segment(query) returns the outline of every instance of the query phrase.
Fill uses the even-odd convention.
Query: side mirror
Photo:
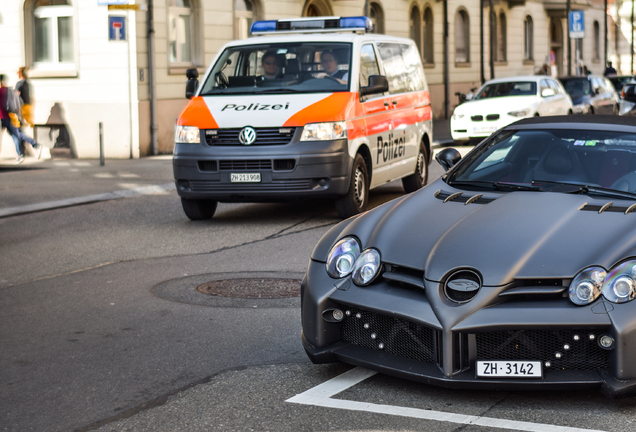
[[[541,91],[541,96],[544,97],[548,97],[552,96],[556,94],[554,90],[550,88],[546,88]]]
[[[447,171],[455,165],[461,160],[461,154],[456,149],[452,148],[446,148],[437,153],[435,157],[436,161]]]
[[[373,75],[369,77],[369,86],[360,88],[360,96],[362,96],[387,92],[389,89],[388,82],[385,76],[379,75]]]
[[[185,95],[187,99],[192,99],[198,88],[199,83],[198,78],[199,74],[197,68],[193,68],[186,71],[186,76],[188,80],[186,84],[186,88]]]
[[[636,83],[632,83],[630,84],[625,84],[623,87],[621,97],[622,95],[623,100],[634,103],[636,103]]]

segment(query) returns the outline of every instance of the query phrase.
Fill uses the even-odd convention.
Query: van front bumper
[[[177,192],[182,197],[189,199],[207,199],[225,202],[252,202],[285,201],[303,198],[336,198],[348,192],[352,158],[348,155],[346,139],[333,141],[295,142],[279,146],[209,146],[205,144],[176,144],[173,161],[173,169]],[[260,174],[260,182],[231,182],[231,174]]]

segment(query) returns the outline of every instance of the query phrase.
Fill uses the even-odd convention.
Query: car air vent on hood
[[[617,206],[613,205],[613,202],[609,202],[603,205],[596,205],[586,204],[579,209],[585,211],[594,211],[599,213],[608,212],[614,212],[627,214],[629,213],[636,212],[636,204],[632,204],[631,206]]]
[[[568,289],[569,280],[559,279],[525,279],[515,280],[511,287],[499,294],[500,297],[525,296],[537,297],[550,296],[562,296],[564,292]]]
[[[388,281],[397,283],[401,286],[421,289],[425,289],[424,282],[424,272],[420,270],[416,270],[385,263],[383,274],[382,272],[382,278]]]
[[[466,204],[476,203],[477,204],[487,204],[495,200],[495,198],[484,197],[483,194],[479,194],[471,195],[465,192],[460,192],[452,193],[440,190],[435,192],[434,196],[444,202],[460,202]]]

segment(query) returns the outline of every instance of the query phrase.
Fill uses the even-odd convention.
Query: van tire
[[[342,218],[348,218],[365,211],[368,205],[369,193],[369,179],[367,167],[363,157],[358,153],[354,160],[350,180],[349,189],[347,194],[335,200],[335,205],[338,216]]]
[[[403,187],[406,193],[410,193],[415,191],[426,185],[428,180],[428,153],[424,143],[421,143],[417,159],[415,172],[413,174],[403,178],[402,181]]]
[[[187,217],[191,220],[202,220],[211,219],[215,213],[217,206],[218,202],[213,200],[191,199],[181,198],[182,207]]]

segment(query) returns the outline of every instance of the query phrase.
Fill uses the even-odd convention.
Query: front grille
[[[217,162],[215,161],[198,161],[198,166],[200,171],[217,171]]]
[[[476,334],[477,360],[535,360],[548,361],[552,364],[548,370],[591,370],[607,368],[609,352],[599,347],[597,342],[598,338],[603,332],[596,330],[508,330],[496,332]],[[560,353],[562,358],[557,358],[556,353]],[[569,345],[569,349],[565,350],[565,345]],[[591,340],[590,335],[595,335]]]
[[[498,114],[490,114],[486,116],[486,120],[489,121],[494,121],[499,119],[500,117],[500,115]]]
[[[290,171],[294,170],[295,166],[295,160],[293,159],[282,159],[280,160],[274,160],[274,170],[277,171]]]
[[[202,180],[190,181],[190,190],[198,192],[234,192],[239,193],[243,192],[274,191],[301,191],[310,189],[310,180],[306,179],[301,179],[297,180],[275,180],[270,183],[221,183],[220,181],[206,180]]]
[[[265,170],[272,170],[272,164],[271,160],[223,160],[219,162],[219,166],[221,171],[242,171]]]
[[[475,122],[483,121],[483,116],[481,115],[475,115],[471,117],[471,120]]]
[[[295,128],[254,128],[256,132],[256,141],[250,145],[285,145],[290,142],[295,132]],[[237,139],[242,128],[230,128],[228,129],[204,130],[205,139],[207,144],[211,146],[223,146],[244,145]]]
[[[402,319],[378,314],[354,308],[342,306],[346,312],[341,327],[341,333],[342,339],[356,345],[376,350],[382,350],[391,354],[428,363],[436,363],[434,337],[435,330]]]

